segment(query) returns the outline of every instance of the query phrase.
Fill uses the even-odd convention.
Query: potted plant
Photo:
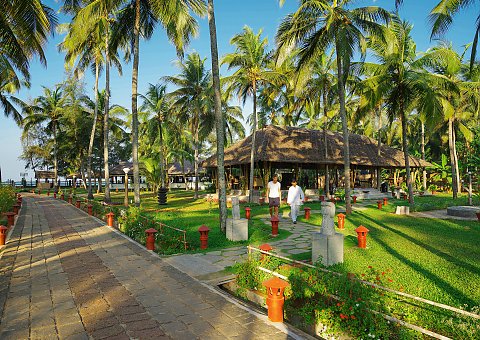
[[[433,194],[436,194],[437,189],[438,191],[438,186],[434,184],[432,184],[428,187],[429,191]]]

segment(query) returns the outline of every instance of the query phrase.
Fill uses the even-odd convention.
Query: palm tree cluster
[[[92,175],[109,180],[108,165],[121,160],[133,160],[135,204],[140,204],[139,163],[143,161],[148,180],[155,188],[167,186],[166,167],[173,161],[193,161],[197,178],[199,159],[217,151],[218,160],[221,220],[223,230],[226,216],[223,147],[245,136],[241,108],[231,104],[235,96],[244,104],[251,99],[254,109],[246,117],[252,134],[250,182],[250,199],[252,199],[257,129],[266,124],[307,127],[313,129],[328,130],[341,131],[344,136],[344,181],[347,213],[351,211],[350,196],[353,179],[351,179],[349,133],[360,133],[376,138],[379,146],[385,144],[402,148],[406,164],[405,177],[410,200],[414,204],[414,188],[427,187],[426,172],[411,171],[408,156],[413,154],[428,160],[440,160],[443,154],[449,153],[452,191],[455,198],[461,189],[462,174],[480,166],[470,155],[476,144],[475,126],[479,126],[479,68],[475,61],[478,27],[472,44],[459,54],[445,41],[422,53],[417,51],[411,32],[412,26],[393,13],[376,6],[354,7],[351,0],[300,0],[296,11],[286,16],[279,25],[272,50],[262,31],[255,32],[247,26],[230,40],[233,51],[218,59],[213,0],[64,0],[62,11],[71,17],[71,22],[57,26],[57,31],[66,36],[58,49],[65,53],[65,65],[71,75],[65,82],[49,89],[29,103],[24,103],[12,96],[20,86],[28,86],[28,62],[35,54],[44,60],[42,47],[56,23],[52,10],[38,1],[6,1],[1,30],[0,99],[6,115],[12,115],[24,128],[24,158],[31,167],[51,165],[56,173],[78,172],[86,175],[90,197],[92,193]],[[150,84],[143,94],[138,94],[139,40],[150,38],[157,27],[161,27],[175,47],[178,57],[178,74],[162,76],[158,84]],[[112,66],[122,73],[121,53],[127,62],[132,60],[131,110],[110,103],[110,70]],[[206,58],[196,53],[184,54],[185,47],[198,32],[197,16],[208,16],[210,33],[212,70],[206,65]],[[441,1],[432,11],[433,37],[448,29],[454,13],[475,1]],[[79,78],[89,68],[95,76],[94,97],[89,99]],[[225,64],[229,74],[220,79],[219,64]],[[326,191],[332,170],[325,166]],[[109,185],[105,185],[105,201],[110,201]],[[98,82],[103,71],[105,78],[104,90]],[[329,157],[327,149],[318,151]],[[199,194],[196,180],[195,197]],[[27,18],[35,18],[34,26]],[[24,119],[16,107],[22,108]]]

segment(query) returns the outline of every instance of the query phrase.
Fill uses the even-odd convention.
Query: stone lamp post
[[[125,176],[125,191],[124,206],[127,207],[128,207],[128,174],[130,170],[130,168],[126,167],[122,169],[124,170]]]

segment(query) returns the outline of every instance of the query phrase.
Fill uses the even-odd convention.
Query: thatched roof
[[[190,162],[189,160],[185,160],[183,165],[179,162],[175,162],[171,164],[168,168],[168,175],[180,175],[185,174],[190,175],[194,174],[194,163]],[[198,169],[198,173],[202,173],[206,171],[205,170],[199,163]]]
[[[131,162],[120,162],[120,163],[114,166],[109,169],[109,175],[112,176],[124,176],[125,174],[123,170],[124,168],[128,168],[130,169],[128,174],[132,176],[133,176],[133,163]]]
[[[271,162],[285,165],[290,164],[301,164],[305,167],[322,164],[343,165],[343,133],[327,131],[327,147],[328,157],[325,159],[323,130],[312,130],[295,127],[284,127],[269,125],[257,131],[256,138],[255,161]],[[377,155],[377,141],[366,136],[354,134],[349,134],[350,146],[350,160],[352,165],[360,166],[389,168],[396,167],[405,167],[403,152],[394,148],[382,144],[380,156]],[[225,149],[225,154],[224,158],[226,166],[245,164],[250,163],[251,141],[252,135]],[[409,157],[411,167],[424,167],[431,166],[431,164],[415,157]],[[205,160],[202,165],[206,167],[216,167],[216,154]]]

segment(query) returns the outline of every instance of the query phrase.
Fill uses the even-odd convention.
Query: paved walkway
[[[276,325],[223,296],[215,290],[174,268],[162,259],[120,235],[74,207],[58,200],[37,197],[24,197],[24,204],[14,230],[0,260],[0,339],[164,339],[276,339],[299,338],[282,324]]]

